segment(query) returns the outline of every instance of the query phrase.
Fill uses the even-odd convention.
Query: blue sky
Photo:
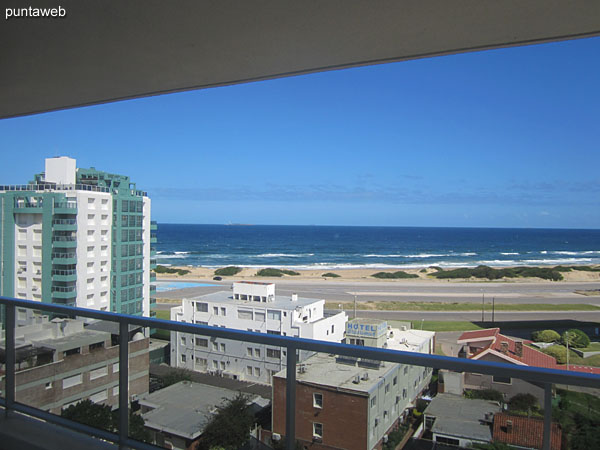
[[[600,57],[600,38],[580,40],[450,56],[330,72],[114,103],[0,121],[1,184],[22,184],[43,169],[45,156],[67,155],[76,158],[79,165],[130,175],[140,188],[149,192],[153,202],[153,218],[163,223],[228,223],[349,225],[517,227],[600,228]]]

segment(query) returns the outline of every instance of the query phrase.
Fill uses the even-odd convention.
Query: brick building
[[[16,401],[31,406],[57,414],[64,408],[85,399],[117,407],[119,388],[119,356],[118,335],[92,328],[106,328],[106,323],[100,323],[85,328],[82,320],[62,319],[54,319],[49,322],[47,317],[35,317],[32,324],[16,328]],[[149,392],[149,358],[148,341],[139,330],[131,330],[129,338],[129,398]],[[5,342],[0,340],[0,347],[2,363],[2,375],[4,371]],[[0,386],[4,390],[4,379]]]

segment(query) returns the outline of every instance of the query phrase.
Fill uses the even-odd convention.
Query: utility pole
[[[566,340],[566,369],[568,372],[569,368],[569,336],[568,331],[565,332]]]
[[[356,297],[357,297],[355,293],[354,296],[354,318],[358,317],[357,316],[357,310],[356,312],[357,305],[357,301]]]
[[[482,293],[482,317],[481,321],[484,322],[484,309],[485,295],[486,294]]]
[[[492,323],[495,324],[495,297],[493,297],[492,306]]]

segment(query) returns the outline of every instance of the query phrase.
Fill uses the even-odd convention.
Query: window
[[[213,367],[215,369],[219,368],[218,367],[218,362],[215,360],[212,361]]]
[[[199,312],[208,312],[208,305],[207,303],[203,303],[200,302],[196,303],[196,311]]]
[[[371,407],[374,407],[376,405],[377,401],[377,397],[375,396],[374,395],[371,399]]]
[[[221,343],[220,346],[221,352],[225,353],[226,351],[226,345],[225,343]]]
[[[215,315],[219,315],[219,308],[215,306],[214,308],[213,306],[213,314]]]
[[[90,371],[90,380],[93,380],[107,375],[108,373],[108,368],[105,366],[100,368]]]
[[[259,312],[258,310],[256,313],[255,311],[255,320],[260,322],[264,322],[265,320],[265,312],[263,311]]]
[[[195,341],[196,345],[202,347],[207,348],[208,346],[208,339],[197,337],[196,336]]]
[[[238,309],[238,319],[249,320],[253,320],[253,314],[252,310]]]
[[[218,351],[218,344],[215,342],[213,342],[212,345],[212,350],[214,351]]]
[[[511,377],[505,377],[493,375],[493,381],[494,383],[511,384]]]
[[[82,374],[77,375],[66,378],[63,379],[63,389],[65,389],[82,383]]]
[[[184,363],[187,361],[187,358],[185,354],[181,354],[181,362]]]
[[[226,316],[226,309],[225,307],[221,307],[221,314],[222,316]]]
[[[255,356],[256,358],[260,358],[261,356],[261,352],[259,348],[257,348],[254,350]]]
[[[267,312],[267,318],[270,320],[275,320],[280,321],[281,319],[281,311],[269,310]]]
[[[313,406],[316,408],[323,408],[323,395],[320,393],[313,393]]]
[[[397,376],[393,378],[393,384],[394,386],[397,385]]]
[[[119,363],[114,363],[113,366],[113,373],[118,373],[119,371]]]
[[[104,390],[99,392],[95,394],[91,395],[89,399],[94,403],[98,403],[107,400],[107,391],[106,389]]]
[[[247,349],[247,356],[252,357],[253,353],[253,349],[249,347]]]
[[[313,438],[322,439],[323,435],[323,425],[320,423],[313,422]]]
[[[186,345],[186,338],[185,336],[181,336],[180,341],[181,339],[181,345]]]
[[[271,330],[267,330],[267,334],[277,335],[281,335],[281,332],[279,331]]]
[[[261,373],[261,369],[257,367],[255,367],[254,370],[254,376],[256,377],[260,377]]]
[[[45,385],[45,389],[47,390],[52,388],[53,386],[52,382],[46,382]]]
[[[332,324],[331,329],[331,333],[334,334],[334,329],[335,331],[334,324]]]
[[[267,348],[266,352],[266,356],[269,358],[275,358],[280,359],[281,357],[281,351],[278,349],[271,349]]]
[[[247,375],[252,376],[253,370],[252,366],[247,366],[246,370],[247,374]]]
[[[455,446],[459,446],[460,445],[460,441],[457,439],[450,438],[441,436],[436,436],[436,442],[441,442],[439,443],[446,444]]]
[[[390,390],[390,384],[388,383],[385,387],[385,393],[388,394]]]

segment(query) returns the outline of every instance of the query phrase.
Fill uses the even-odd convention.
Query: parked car
[[[216,276],[212,278],[214,279],[212,280],[217,281],[222,281],[222,277],[218,276]]]

